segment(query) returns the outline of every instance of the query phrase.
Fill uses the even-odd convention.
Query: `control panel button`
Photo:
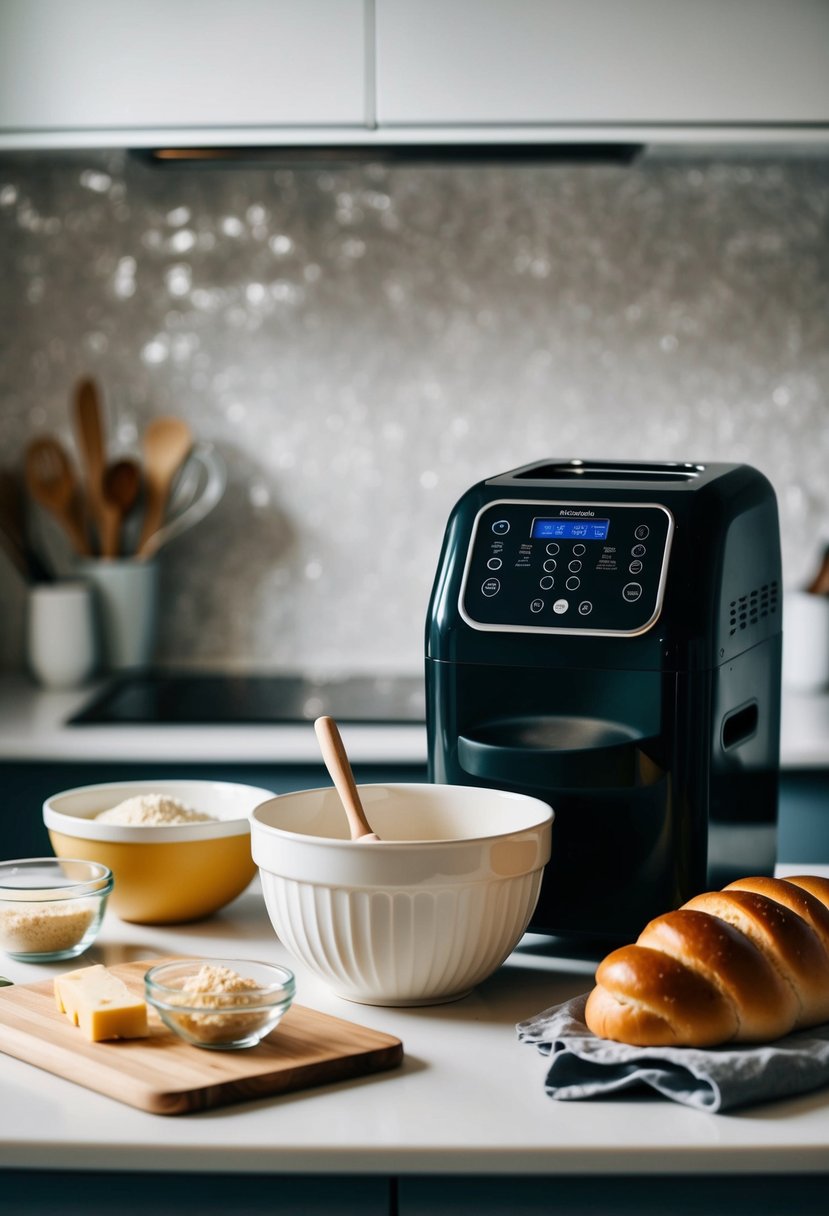
[[[569,604],[566,599],[560,598],[553,603],[553,611],[558,615],[564,614],[568,610]]]
[[[503,563],[501,558],[497,557],[492,557],[487,562],[487,568],[493,571],[501,569]]]
[[[495,578],[489,578],[483,583],[481,589],[484,596],[491,597],[495,595],[500,591],[501,585],[500,581]]]
[[[544,600],[537,598],[532,600],[530,604],[530,611],[536,614],[542,611],[544,607]]]
[[[578,544],[574,544],[573,549],[573,554],[577,556],[581,556],[585,554],[586,550],[586,546],[580,543]]]
[[[645,546],[641,544],[636,544],[631,550],[631,555],[635,558],[639,558],[644,557],[647,551]]]
[[[592,611],[593,605],[588,599],[580,603],[578,607],[578,611],[580,615],[585,616],[589,615]]]
[[[543,568],[546,572],[550,572],[554,571],[557,567],[557,562],[553,559],[546,559],[543,564]]]
[[[568,590],[575,590],[579,588],[581,584],[581,580],[577,576],[572,576],[567,579],[565,585]]]
[[[635,582],[630,582],[623,589],[623,598],[629,602],[635,602],[642,596],[642,589],[641,585]]]
[[[648,526],[643,524],[636,527],[634,531],[634,535],[637,540],[645,540],[649,536],[650,530]]]
[[[548,590],[554,586],[554,577],[547,575],[540,578],[539,587],[544,590]]]
[[[568,568],[571,572],[576,573],[580,572],[582,568],[582,562],[579,560],[573,560],[568,563]]]
[[[546,552],[550,555],[554,555],[558,554],[560,550],[560,544],[553,542],[546,545]]]
[[[498,535],[506,534],[510,529],[510,524],[508,520],[501,519],[492,523],[492,532]]]
[[[633,574],[637,574],[641,572],[643,568],[643,564],[641,560],[635,559],[630,563],[629,568],[629,572]]]

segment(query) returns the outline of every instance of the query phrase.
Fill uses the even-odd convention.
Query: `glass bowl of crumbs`
[[[47,962],[74,958],[84,952],[96,939],[102,922],[108,897],[113,887],[113,875],[107,866],[94,861],[66,858],[31,858],[0,862],[0,948],[13,959],[25,962]]]
[[[163,963],[152,968],[145,974],[145,999],[168,1028],[192,1045],[215,1050],[233,1050],[255,1046],[276,1028],[293,1001],[295,986],[294,974],[283,966],[260,962],[223,959],[183,959]]]

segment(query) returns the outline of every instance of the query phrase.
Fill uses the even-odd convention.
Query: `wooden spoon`
[[[143,445],[146,507],[143,525],[136,552],[139,557],[150,556],[150,539],[162,524],[166,504],[175,475],[187,456],[192,445],[192,436],[189,428],[183,420],[173,417],[161,417],[151,421],[146,428]]]
[[[314,727],[326,767],[340,796],[348,820],[351,840],[376,841],[380,839],[373,831],[367,819],[361,803],[352,770],[336,723],[332,717],[324,716],[314,721]]]
[[[102,538],[102,557],[117,557],[120,552],[120,535],[123,522],[135,505],[141,488],[141,469],[136,461],[128,458],[124,458],[107,465],[104,470],[102,481],[102,493],[104,501],[110,509],[106,515]]]
[[[33,441],[28,446],[25,457],[25,475],[27,489],[32,498],[56,517],[68,535],[77,553],[87,557],[90,553],[89,542],[84,528],[77,482],[68,456],[62,444],[55,438],[47,436]]]
[[[100,398],[96,384],[90,379],[84,379],[78,385],[74,400],[74,415],[79,450],[85,467],[85,479],[88,520],[97,530],[100,548],[103,553],[104,537],[111,537],[113,512],[104,499],[102,488],[103,475],[106,462],[103,417]]]

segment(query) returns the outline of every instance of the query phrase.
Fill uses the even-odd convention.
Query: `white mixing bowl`
[[[341,996],[360,1003],[396,1006],[433,1004],[461,998],[501,964],[524,933],[537,901],[543,868],[550,856],[552,809],[538,799],[494,789],[424,784],[360,785],[361,800],[380,842],[351,842],[340,798],[332,787],[279,795],[257,807],[251,816],[251,843],[271,921],[282,943]]]

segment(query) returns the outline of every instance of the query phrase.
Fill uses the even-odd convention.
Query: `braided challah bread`
[[[777,879],[762,877],[740,879],[720,891],[698,895],[679,908],[650,921],[635,943],[613,951],[598,965],[595,987],[588,997],[585,1016],[589,1029],[598,1036],[638,1046],[711,1046],[732,1042],[762,1042],[829,1020],[829,879],[812,875]]]

